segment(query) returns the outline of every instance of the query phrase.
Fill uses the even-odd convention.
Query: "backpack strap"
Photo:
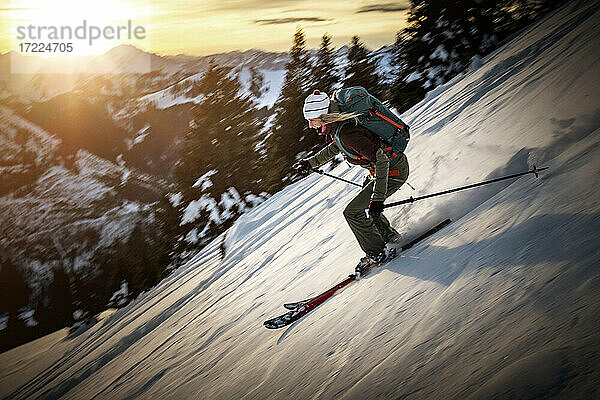
[[[397,153],[394,152],[392,147],[390,145],[389,147],[383,148],[382,149],[383,152],[387,155],[391,162],[393,159],[393,161],[390,165],[396,164],[395,163],[399,160],[394,160],[394,159],[398,158],[398,157]]]
[[[332,96],[329,108],[329,112],[332,113],[340,113],[341,111],[339,104],[335,98],[335,97]]]
[[[406,135],[402,134],[402,131],[405,130],[405,126],[402,125],[396,122],[382,114],[374,107],[369,108],[369,116],[376,115],[397,128],[396,133],[394,136],[401,136],[404,140],[409,141],[409,139]]]
[[[390,169],[388,173],[388,176],[393,176],[391,177],[400,176],[400,171],[397,169]],[[374,176],[375,174],[375,169],[368,169],[369,173]]]

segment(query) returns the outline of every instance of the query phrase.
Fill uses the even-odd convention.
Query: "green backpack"
[[[385,143],[389,145],[383,149],[390,160],[390,166],[394,165],[400,158],[399,155],[404,152],[410,139],[409,128],[406,124],[386,107],[381,101],[369,94],[365,88],[358,86],[337,90],[333,94],[330,108],[331,112],[354,113],[361,114],[357,117],[360,125],[371,131],[375,134]],[[334,135],[334,139],[337,145],[344,154],[355,159],[362,159],[360,155],[355,155],[343,148],[339,136],[342,127],[351,120],[343,122],[338,126]]]

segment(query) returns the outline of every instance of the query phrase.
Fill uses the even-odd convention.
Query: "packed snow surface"
[[[533,175],[387,210],[386,215],[407,240],[448,217],[454,222],[364,279],[341,292],[289,329],[266,330],[261,322],[286,311],[281,304],[305,299],[335,284],[352,272],[361,252],[343,218],[343,208],[358,193],[355,187],[315,174],[285,189],[241,217],[229,231],[154,288],[78,336],[59,332],[0,355],[0,398],[114,399],[118,398],[177,399],[363,399],[386,398],[420,399],[543,398],[600,398],[598,316],[600,312],[600,205],[598,191],[600,184],[600,4],[596,1],[573,2],[522,33],[494,53],[481,60],[481,66],[436,89],[402,117],[411,127],[411,142],[406,152],[412,169],[409,180],[417,191],[404,187],[389,201],[420,195],[526,170],[533,165],[551,167],[536,179]],[[340,164],[332,173],[359,182],[366,172]]]

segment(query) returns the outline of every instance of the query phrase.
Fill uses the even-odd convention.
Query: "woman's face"
[[[308,119],[310,129],[311,128],[319,128],[323,125],[323,121],[319,118]]]

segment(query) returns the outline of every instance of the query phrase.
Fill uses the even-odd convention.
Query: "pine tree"
[[[72,293],[74,305],[76,309],[80,309],[84,312],[84,316],[91,316],[96,314],[105,309],[108,301],[105,294],[107,285],[106,275],[102,270],[97,273],[91,271],[87,271],[81,269],[73,271],[72,276]]]
[[[106,253],[101,253],[97,257],[103,261],[104,269],[107,282],[106,281],[107,290],[104,294],[106,299],[109,300],[113,293],[119,289],[121,285],[121,282],[126,281],[130,287],[133,280],[129,264],[131,261],[129,254],[127,243],[118,240],[111,251]]]
[[[338,81],[335,72],[334,50],[333,50],[331,42],[331,36],[324,34],[322,38],[321,44],[317,54],[317,62],[313,69],[313,75],[316,80],[316,88],[329,95],[331,95],[334,87]]]
[[[151,248],[146,240],[141,224],[137,224],[134,228],[130,236],[126,245],[128,254],[126,267],[127,265],[129,287],[131,292],[134,297],[143,291],[159,282],[161,278],[161,273]]]
[[[400,70],[392,91],[391,102],[401,111],[405,111],[425,96],[426,92],[446,82],[467,68],[473,56],[486,54],[493,50],[503,38],[523,27],[531,21],[533,3],[527,0],[492,0],[484,2],[477,0],[411,0],[412,6],[408,16],[408,25],[398,36],[395,46],[399,56],[396,64]]]
[[[383,97],[383,87],[379,84],[380,79],[376,70],[376,63],[371,59],[370,54],[358,36],[353,36],[351,42],[348,57],[348,66],[346,70],[346,78],[344,84],[345,87],[356,86],[362,86],[371,94],[376,97],[382,99]]]
[[[183,233],[182,229],[179,224],[180,220],[180,216],[177,208],[173,206],[168,198],[168,194],[163,194],[154,209],[156,219],[157,245],[156,250],[158,258],[158,263],[162,268],[162,275],[165,276],[166,270],[172,262],[176,261],[176,255],[182,251],[181,244],[179,239]]]
[[[8,312],[8,327],[21,325],[18,318],[19,310],[27,305],[31,291],[24,281],[23,277],[21,273],[8,257],[1,257],[0,262],[0,313]]]
[[[249,69],[250,75],[250,85],[249,89],[252,94],[257,98],[261,97],[265,90],[265,79],[263,74],[257,71],[255,67],[251,66]]]
[[[267,145],[269,149],[264,170],[264,181],[268,184],[268,192],[275,192],[279,190],[293,177],[289,167],[299,158],[316,149],[322,142],[318,136],[309,128],[302,111],[305,98],[315,86],[311,76],[312,69],[310,65],[305,47],[305,34],[299,27],[294,36],[293,44],[290,53],[290,60],[286,67],[286,76],[281,92],[275,107],[276,116],[272,133],[269,137]]]
[[[398,33],[396,41],[394,45],[396,56],[396,65],[398,69],[396,82],[394,82],[392,91],[390,97],[390,102],[395,108],[401,112],[408,110],[416,103],[424,98],[427,92],[424,88],[424,81],[420,75],[416,72],[414,65],[418,65],[418,60],[414,60],[414,54],[425,54],[426,49],[417,50],[418,42],[407,40],[405,38],[405,33]]]
[[[205,206],[199,210],[199,217],[182,227],[181,236],[186,236],[195,229],[202,234],[198,242],[188,245],[196,248],[224,230],[246,207],[245,196],[263,191],[259,169],[260,160],[255,151],[256,144],[262,139],[259,135],[260,124],[254,102],[248,96],[242,93],[242,86],[230,68],[218,67],[212,62],[205,75],[198,85],[198,89],[204,96],[204,100],[193,109],[193,126],[186,135],[180,149],[180,159],[174,171],[179,190],[183,193],[182,212],[191,202],[202,198]],[[232,192],[242,193],[233,206],[227,200]],[[211,176],[203,184],[194,186],[203,175]]]
[[[36,309],[36,318],[42,327],[53,330],[72,325],[73,321],[74,304],[70,280],[69,276],[65,270],[64,264],[53,269],[53,279],[49,286],[43,290]]]
[[[212,170],[217,171],[212,183],[211,192],[216,199],[231,186],[236,187],[239,193],[254,189],[254,182],[247,176],[257,169],[253,144],[257,139],[258,130],[255,110],[252,103],[248,98],[240,96],[241,85],[237,79],[229,75],[230,70],[211,64],[199,86],[200,91],[205,95],[205,100],[194,108],[194,126],[186,135],[180,151],[180,160],[175,170],[175,176],[179,186],[188,200],[192,199],[199,193],[191,187],[199,177]]]

